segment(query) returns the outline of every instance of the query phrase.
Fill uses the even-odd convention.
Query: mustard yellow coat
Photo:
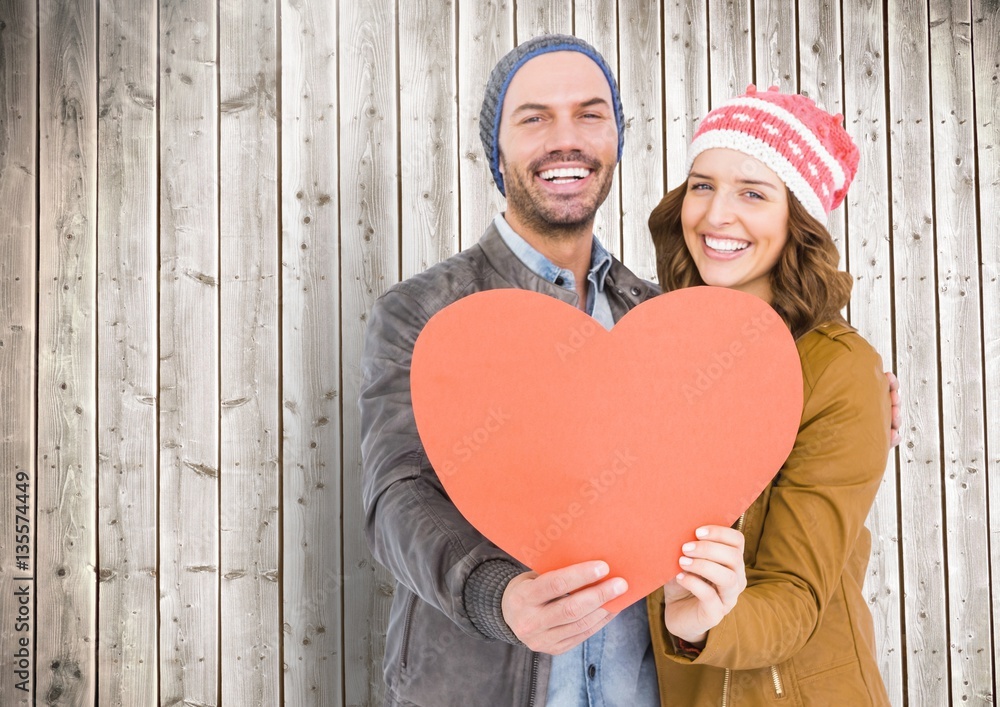
[[[804,382],[804,410],[793,450],[773,483],[760,495],[738,524],[746,538],[745,557],[748,585],[733,609],[708,635],[705,647],[695,660],[681,655],[664,625],[662,588],[647,599],[663,707],[825,706],[889,706],[889,700],[878,670],[871,613],[861,593],[872,540],[864,524],[882,478],[889,449],[890,403],[881,358],[849,325],[831,322],[804,335],[797,342]]]

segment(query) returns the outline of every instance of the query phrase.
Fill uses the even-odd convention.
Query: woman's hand
[[[741,532],[729,527],[710,525],[696,529],[697,541],[687,543],[682,547],[683,555],[680,560],[682,572],[673,580],[664,586],[665,610],[665,626],[671,634],[689,643],[699,646],[706,640],[708,630],[717,625],[732,609],[747,583],[743,558],[744,538]]]

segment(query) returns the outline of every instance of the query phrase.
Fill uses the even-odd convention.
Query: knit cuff
[[[502,597],[507,586],[512,579],[526,570],[510,561],[497,559],[484,562],[474,569],[467,579],[463,593],[463,599],[467,615],[474,626],[485,637],[502,641],[515,645],[523,645],[507,624],[502,615]]]

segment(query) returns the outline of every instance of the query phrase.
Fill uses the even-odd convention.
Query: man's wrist
[[[463,599],[466,612],[471,622],[484,637],[517,645],[523,645],[504,620],[502,610],[502,600],[505,589],[512,579],[524,572],[524,568],[511,561],[499,559],[487,561],[479,565],[470,573],[463,591]]]

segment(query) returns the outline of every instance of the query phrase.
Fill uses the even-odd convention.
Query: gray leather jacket
[[[364,476],[363,489],[367,540],[374,555],[398,580],[389,619],[384,662],[388,705],[523,707],[544,705],[550,662],[549,655],[536,654],[520,644],[502,618],[500,599],[509,580],[527,569],[480,534],[461,515],[447,497],[420,443],[411,406],[409,372],[414,342],[428,319],[443,307],[474,292],[502,288],[518,288],[543,293],[575,305],[577,296],[536,276],[510,251],[492,224],[477,245],[393,287],[377,300],[370,314],[362,360],[362,380],[360,400]],[[615,322],[634,306],[659,292],[655,286],[636,277],[615,259],[605,285]]]

